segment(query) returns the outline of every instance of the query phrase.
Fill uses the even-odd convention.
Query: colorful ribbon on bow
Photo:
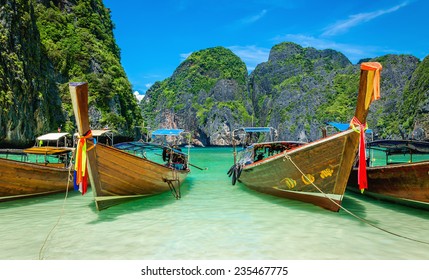
[[[77,145],[76,152],[75,168],[74,175],[74,189],[80,191],[84,195],[87,191],[87,186],[88,182],[87,175],[87,151],[91,150],[95,145],[95,138],[94,141],[94,145],[87,150],[87,139],[92,138],[92,133],[90,129],[84,136],[78,136],[79,140]]]
[[[367,128],[367,124],[363,124],[355,117],[354,116],[350,123],[350,127],[356,132],[360,134],[359,148],[359,152],[358,173],[358,182],[359,188],[361,191],[361,193],[363,193],[365,188],[366,190],[368,186],[367,182],[366,163],[366,154],[365,135],[365,131]],[[358,130],[356,127],[357,125],[359,128]]]

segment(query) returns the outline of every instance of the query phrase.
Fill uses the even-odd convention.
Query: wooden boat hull
[[[364,191],[364,195],[379,199],[397,203],[408,206],[429,210],[429,161],[425,161],[423,162],[418,162],[402,164],[395,164],[383,166],[367,167],[367,171],[368,189]],[[353,168],[348,183],[347,190],[360,193],[357,182],[357,168]]]
[[[97,209],[100,210],[134,199],[159,194],[167,191],[171,191],[175,194],[176,198],[180,198],[180,186],[189,172],[189,169],[184,170],[180,170],[157,163],[118,149],[113,147],[100,144],[95,145],[91,139],[84,139],[89,147],[87,153],[88,173]],[[79,135],[85,135],[91,131],[89,123],[88,108],[88,83],[70,83],[69,86]]]
[[[91,185],[94,186],[93,190],[96,194],[95,200],[99,210],[133,199],[154,195],[169,191],[180,194],[180,186],[187,176],[188,171],[184,170],[181,171],[173,169],[139,157],[112,147],[101,144],[97,144],[94,149],[88,152],[88,158],[91,163],[89,167],[91,170],[95,164],[98,171],[94,178],[94,183],[91,179]]]
[[[354,117],[351,121],[350,128],[343,132],[338,133],[325,138],[284,151],[280,154],[259,160],[250,159],[250,162],[237,162],[234,150],[234,177],[250,188],[261,192],[314,204],[333,211],[339,211],[353,163],[359,146],[359,141],[364,140],[363,136],[367,114],[372,101],[379,98],[379,76],[382,66],[378,62],[361,63],[360,81],[358,95]]]
[[[73,182],[68,183],[69,174],[69,170],[65,168],[58,168],[37,164],[0,158],[0,201],[3,201],[39,195],[58,193],[66,191],[68,186],[73,189]]]
[[[359,134],[349,129],[348,131],[305,145],[296,148],[252,164],[244,166],[238,181],[242,183],[251,189],[264,193],[314,204],[332,211],[338,211],[345,191],[347,179],[349,175],[358,146]]]

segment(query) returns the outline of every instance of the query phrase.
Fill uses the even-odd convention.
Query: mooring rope
[[[49,238],[52,234],[55,228],[57,227],[61,220],[64,214],[65,206],[68,195],[68,190],[72,179],[71,171],[73,166],[72,162],[75,155],[74,151],[70,159],[68,170],[68,178],[67,182],[66,191],[62,206],[60,215],[54,225],[48,233],[39,251],[39,260],[42,260],[43,251],[46,245]]]
[[[322,194],[333,203],[343,210],[347,213],[359,220],[371,226],[384,232],[401,238],[420,243],[424,244],[429,245],[429,242],[424,241],[412,238],[399,234],[395,233],[391,231],[380,227],[361,217],[360,217],[349,210],[342,206],[332,199],[327,195],[315,184],[314,184],[313,180],[310,180],[306,175],[297,165],[292,159],[290,155],[286,152],[285,154],[285,158],[289,160],[308,182],[309,182]]]

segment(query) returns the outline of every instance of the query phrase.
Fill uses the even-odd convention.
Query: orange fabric
[[[380,71],[382,70],[382,66],[380,63],[376,62],[366,62],[361,64],[361,70],[374,71],[375,71],[374,79],[373,84],[373,93],[372,100],[378,100],[380,97]]]

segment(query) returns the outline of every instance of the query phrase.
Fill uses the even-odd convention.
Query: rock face
[[[0,12],[0,103],[1,110],[0,115],[0,143],[5,143],[10,146],[27,145],[34,142],[34,135],[41,134],[48,127],[55,128],[64,122],[65,118],[61,108],[61,101],[59,91],[55,83],[55,73],[52,65],[47,58],[47,54],[41,42],[33,7],[30,1],[10,1],[1,1]]]
[[[195,132],[193,137],[205,145],[231,145],[230,130],[245,126],[271,126],[278,130],[279,139],[309,141],[320,138],[322,129],[328,121],[349,122],[354,114],[359,82],[360,65],[353,65],[342,53],[332,50],[317,50],[313,48],[304,48],[294,43],[286,42],[273,46],[267,62],[262,63],[248,76],[244,73],[233,78],[226,79],[225,69],[234,69],[233,66],[243,64],[239,58],[222,48],[206,49],[193,54],[177,68],[172,77],[156,84],[148,91],[147,98],[142,104],[145,119],[152,120],[151,126],[181,127]],[[383,66],[381,87],[382,95],[381,99],[373,103],[367,122],[379,138],[393,138],[412,137],[427,138],[429,101],[427,86],[427,59],[422,63],[415,57],[408,55],[388,55],[367,60],[380,61]],[[223,68],[214,62],[224,58],[228,68]],[[175,115],[168,118],[166,114]]]
[[[400,106],[400,124],[402,124],[405,129],[409,128],[408,131],[412,133],[407,136],[421,140],[429,140],[429,55],[422,62],[418,64],[417,69],[412,74],[409,81],[405,86],[402,106]]]
[[[380,62],[383,66],[381,82],[381,99],[372,103],[367,120],[378,136],[382,138],[398,138],[407,137],[414,129],[412,124],[405,126],[400,112],[404,110],[403,105],[408,96],[406,89],[411,83],[415,84],[411,79],[420,62],[417,58],[409,55],[388,55],[373,59]],[[416,108],[411,109],[415,110]]]
[[[230,143],[229,134],[231,128],[243,125],[250,124],[251,105],[247,96],[246,87],[247,72],[245,64],[229,50],[222,47],[216,47],[193,53],[177,68],[172,77],[157,83],[148,90],[141,104],[144,118],[149,122],[149,127],[177,127],[192,131],[193,135],[201,145],[226,145]]]
[[[273,47],[270,53],[268,61],[257,66],[254,72],[249,77],[249,91],[256,118],[261,126],[270,126],[279,130],[279,138],[284,139],[307,141],[316,139],[320,137],[320,128],[324,121],[317,116],[318,110],[322,104],[326,103],[337,94],[336,90],[332,87],[334,78],[338,75],[351,75],[356,69],[345,56],[338,52],[331,50],[319,51],[313,48],[305,48],[293,43],[283,43]],[[348,117],[338,115],[337,119]]]
[[[142,120],[140,109],[132,93],[131,86],[120,63],[120,53],[113,36],[113,24],[110,18],[110,12],[100,0],[0,0],[0,108],[0,145],[24,145],[34,142],[34,138],[40,134],[56,131],[58,127],[72,134],[75,129],[73,113],[69,98],[68,85],[69,81],[88,81],[90,91],[91,125],[94,129],[108,126],[120,135],[129,136],[133,135],[135,126],[141,124]]]
[[[215,47],[195,52],[179,65],[170,78],[155,83],[147,92],[139,107],[120,61],[120,52],[113,36],[113,24],[110,17],[110,11],[104,7],[101,0],[0,0],[0,146],[31,145],[37,135],[54,131],[61,126],[63,130],[73,134],[75,129],[74,118],[67,85],[71,81],[85,81],[89,82],[91,127],[95,129],[107,126],[119,136],[134,137],[136,127],[144,125],[152,128],[182,128],[192,133],[192,144],[202,146],[231,144],[230,132],[234,129],[245,126],[270,126],[278,130],[279,139],[309,141],[321,138],[321,129],[327,121],[349,122],[354,113],[359,81],[359,65],[353,65],[341,52],[303,47],[294,43],[286,42],[273,46],[267,62],[260,63],[249,76],[244,62],[231,51],[223,47]],[[371,59],[382,63],[381,100],[373,103],[368,118],[369,126],[379,138],[408,138],[429,139],[429,57],[422,61],[410,55],[387,55]]]

